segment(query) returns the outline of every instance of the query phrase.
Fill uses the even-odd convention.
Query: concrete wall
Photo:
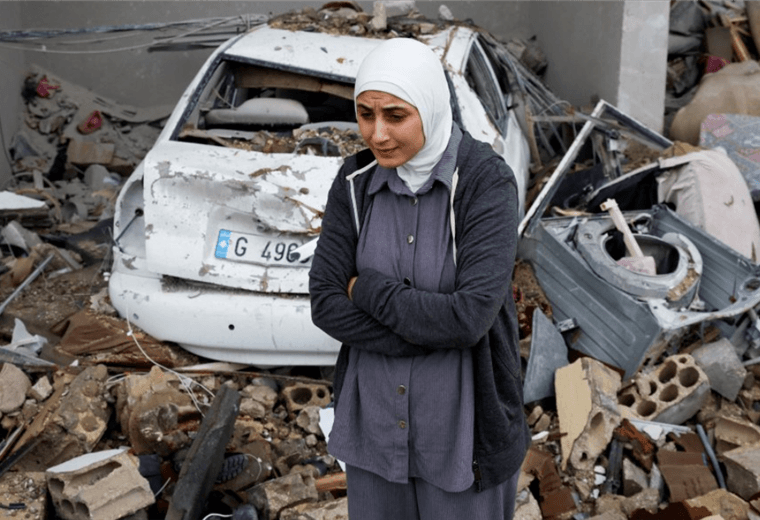
[[[544,80],[555,93],[575,106],[594,105],[598,99],[604,99],[653,129],[662,132],[667,61],[667,45],[670,3],[666,0],[584,1],[553,1],[534,1],[529,3],[529,23],[550,63]]]
[[[625,0],[621,45],[621,57],[616,105],[624,112],[632,115],[642,123],[657,131],[663,132],[667,65],[667,53],[669,18],[669,3],[665,1],[653,1]]]
[[[13,136],[19,127],[22,103],[20,94],[24,76],[24,52],[5,47],[0,47],[0,68],[3,72],[0,76],[0,124],[0,138],[3,149],[7,150]],[[10,30],[19,28],[21,24],[21,2],[2,2],[0,9],[0,30]],[[0,152],[0,190],[4,187],[10,178],[12,170],[4,152]]]
[[[624,11],[624,1],[550,1],[530,2],[530,14],[531,26],[537,37],[539,45],[550,59],[545,79],[548,86],[562,98],[577,106],[592,104],[594,99],[602,98],[614,104],[617,100],[621,54],[621,43],[620,32],[623,25]]]

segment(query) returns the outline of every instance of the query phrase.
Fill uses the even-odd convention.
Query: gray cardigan
[[[475,420],[473,466],[477,489],[485,489],[505,481],[519,469],[531,440],[524,416],[517,326],[511,279],[516,250],[518,217],[516,180],[509,167],[487,144],[477,141],[465,131],[457,157],[458,181],[453,201],[456,248],[456,289],[451,295],[421,291],[370,270],[363,271],[353,288],[353,302],[346,297],[349,278],[356,275],[355,260],[358,228],[368,209],[366,194],[374,168],[372,155],[369,149],[346,159],[330,190],[321,233],[310,272],[312,319],[317,326],[342,343],[335,371],[334,392],[337,407],[350,351],[355,348],[396,356],[420,355],[441,348],[472,348],[475,385]]]

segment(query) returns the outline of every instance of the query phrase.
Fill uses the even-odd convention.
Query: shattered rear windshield
[[[230,61],[221,61],[204,87],[193,109],[187,113],[176,140],[228,147],[266,153],[303,154],[347,157],[366,147],[360,135],[354,112],[353,85],[295,72]]]

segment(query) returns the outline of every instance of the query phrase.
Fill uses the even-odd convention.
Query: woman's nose
[[[381,142],[387,140],[388,138],[387,126],[386,125],[382,118],[377,118],[375,122],[373,136],[375,141]]]

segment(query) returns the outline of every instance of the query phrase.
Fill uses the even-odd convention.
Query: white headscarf
[[[415,193],[428,178],[443,154],[450,139],[453,118],[450,103],[450,95],[448,85],[440,59],[436,55],[428,46],[416,40],[407,38],[393,38],[383,42],[365,57],[358,71],[355,85],[354,100],[363,92],[371,90],[385,92],[399,98],[416,107],[421,117],[425,141],[424,145],[417,154],[396,170],[398,174]]]

